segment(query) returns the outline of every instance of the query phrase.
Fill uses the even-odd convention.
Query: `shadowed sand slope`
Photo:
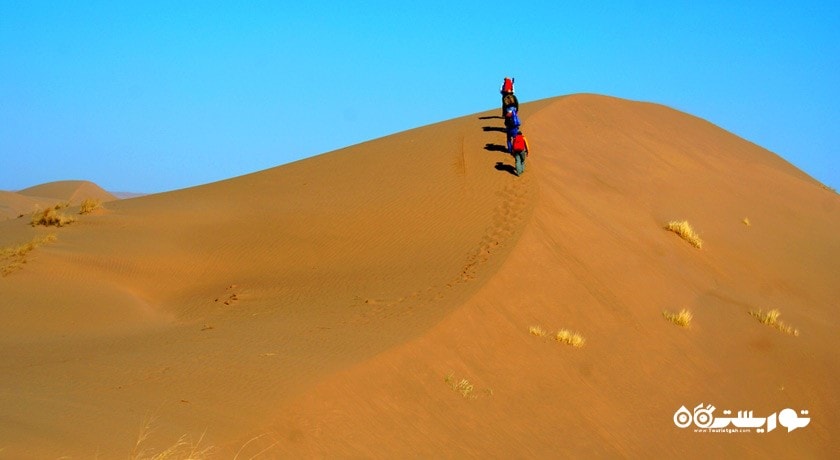
[[[220,458],[252,456],[266,449],[268,457],[494,457],[768,455],[830,457],[836,451],[838,356],[836,352],[840,205],[838,197],[775,155],[696,118],[661,106],[597,96],[580,95],[523,104],[523,121],[533,150],[525,176],[514,178],[495,110],[413,130],[273,169],[190,189],[108,203],[104,212],[59,229],[33,228],[19,221],[0,222],[0,246],[15,245],[49,233],[57,239],[32,251],[23,268],[1,279],[0,360],[5,378],[0,383],[0,452],[15,457],[129,455],[146,416],[154,416],[155,431],[142,447],[166,448],[185,433],[215,446]],[[794,432],[705,434],[675,427],[672,417],[681,404],[692,409],[699,403],[764,416],[787,407],[810,410],[811,424]],[[801,333],[795,337],[759,323],[749,311],[775,309]],[[587,343],[579,349],[528,332],[533,325],[552,333],[564,327],[582,333]],[[668,221],[686,219],[705,242],[698,250],[663,228]],[[689,330],[665,321],[661,311],[683,308],[695,314]]]
[[[839,446],[830,434],[837,426],[838,351],[836,347],[840,265],[839,198],[776,156],[703,121],[660,106],[593,96],[577,96],[553,100],[546,108],[522,110],[533,153],[525,179],[535,182],[527,200],[534,208],[516,245],[502,267],[483,282],[480,291],[424,335],[322,382],[277,415],[272,433],[288,454],[382,456],[559,458],[577,456],[620,457],[731,456],[833,457]],[[716,405],[718,418],[724,410],[753,410],[757,418],[788,408],[811,411],[810,426],[793,432],[708,434],[675,427],[672,416],[682,405],[692,408],[702,403]],[[699,251],[662,227],[672,219],[689,219],[706,243]],[[796,338],[759,323],[749,311],[776,309],[801,333]],[[580,350],[555,341],[550,336],[563,327],[580,333],[587,341]],[[661,312],[687,308],[695,315],[689,330],[667,322]],[[529,332],[536,325],[550,335],[541,338]]]

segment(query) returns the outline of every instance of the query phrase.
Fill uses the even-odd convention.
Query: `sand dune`
[[[736,456],[757,455],[832,457],[840,447],[830,435],[838,423],[837,280],[840,274],[839,197],[774,154],[699,119],[662,106],[591,95],[577,95],[522,104],[523,123],[533,149],[525,176],[512,176],[497,109],[408,131],[273,169],[184,190],[107,203],[103,212],[59,229],[35,228],[20,220],[0,221],[0,248],[52,232],[57,240],[33,250],[23,268],[0,279],[0,360],[5,366],[0,392],[0,454],[15,458],[129,456],[146,417],[154,416],[155,430],[143,446],[162,449],[186,434],[214,447],[218,458],[243,457],[392,457]],[[763,416],[787,407],[810,411],[810,425],[790,433],[697,433],[674,426],[674,411],[704,403]],[[705,242],[699,251],[662,227],[670,219],[689,220]],[[758,322],[749,311],[776,308],[801,334],[795,337]],[[580,349],[529,332],[536,325],[549,332],[568,327],[586,338]],[[663,319],[662,310],[691,309],[692,327],[684,330]]]
[[[114,201],[116,197],[92,182],[80,180],[68,180],[64,181],[59,181],[42,184],[18,191],[19,194],[27,196],[64,200],[73,204],[78,204],[83,200],[89,198],[104,201]]]
[[[5,220],[15,218],[24,214],[29,213],[38,208],[39,204],[37,200],[12,192],[4,191],[0,191],[0,220]]]
[[[16,218],[22,215],[30,214],[36,210],[41,209],[61,203],[67,203],[71,205],[78,205],[85,199],[98,200],[104,202],[112,201],[118,198],[92,182],[76,180],[52,182],[35,186],[16,192],[0,191],[0,220]]]

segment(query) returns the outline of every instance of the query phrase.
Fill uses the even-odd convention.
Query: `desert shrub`
[[[665,227],[666,229],[675,233],[698,249],[702,247],[702,241],[695,231],[687,221],[683,220],[684,221],[670,221]]]
[[[102,205],[101,200],[88,198],[83,200],[80,206],[79,214],[87,214],[97,209],[101,208]]]
[[[50,207],[42,211],[35,212],[32,217],[31,224],[33,226],[41,225],[46,226],[55,226],[60,227],[75,222],[75,218],[67,215],[58,211],[60,209],[59,204],[53,207]]]

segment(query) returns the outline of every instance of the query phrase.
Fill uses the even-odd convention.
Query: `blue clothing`
[[[521,124],[520,120],[518,116],[518,110],[512,107],[507,109],[507,113],[505,115],[505,127],[509,128],[513,127],[518,128]]]
[[[507,144],[508,152],[512,152],[512,141],[515,136],[519,133],[519,129],[521,124],[518,116],[516,108],[510,108],[506,114],[505,119],[505,125],[507,137]]]

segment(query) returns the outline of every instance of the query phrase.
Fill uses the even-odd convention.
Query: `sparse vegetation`
[[[476,388],[469,380],[464,378],[456,381],[455,375],[451,373],[444,377],[445,383],[451,387],[451,388],[459,393],[466,399],[474,400],[478,398],[478,394],[476,394]],[[487,388],[482,391],[488,396],[494,395],[492,389]]]
[[[128,456],[132,460],[200,460],[209,458],[214,447],[199,447],[203,441],[204,433],[200,436],[197,442],[192,442],[188,435],[181,436],[176,443],[160,452],[154,454],[154,450],[145,446],[154,429],[153,428],[154,417],[147,417],[139,433],[134,447]]]
[[[4,264],[0,268],[0,273],[4,277],[10,274],[23,268],[23,261],[12,261]]]
[[[771,326],[784,333],[795,336],[799,336],[799,330],[788,325],[779,320],[780,311],[776,309],[773,309],[765,313],[760,309],[756,311],[750,311],[750,314],[763,324]]]
[[[23,264],[25,264],[29,253],[38,247],[56,240],[56,237],[53,233],[48,235],[40,236],[33,239],[26,243],[16,246],[0,248],[0,274],[4,277],[14,272],[23,268]]]
[[[80,206],[79,214],[87,214],[93,211],[102,207],[101,200],[88,198],[83,200]]]
[[[670,221],[665,227],[666,229],[675,233],[698,249],[702,247],[703,242],[688,222],[684,220],[682,221]]]
[[[547,335],[547,332],[544,330],[539,326],[532,326],[529,328],[529,332],[533,335],[540,337],[543,337]]]
[[[692,313],[686,309],[682,309],[680,312],[676,313],[669,312],[667,311],[663,311],[663,315],[666,319],[675,324],[681,327],[687,328],[690,327],[690,324],[693,317]]]
[[[562,329],[552,335],[555,340],[578,348],[584,346],[585,340],[579,333],[570,331],[566,329]],[[540,326],[531,326],[529,329],[530,334],[542,338],[550,335]]]
[[[555,338],[556,341],[564,343],[579,348],[583,346],[586,340],[577,332],[572,332],[566,329],[562,329],[556,333]]]
[[[75,218],[59,212],[58,210],[65,206],[61,203],[41,211],[36,211],[32,217],[31,224],[33,227],[38,225],[62,227],[75,221]]]
[[[456,382],[453,374],[448,374],[443,380],[454,390],[462,394],[463,397],[469,399],[474,399],[477,397],[472,394],[474,390],[474,386],[466,379],[461,379]]]
[[[454,389],[460,393],[466,398],[470,397],[470,396],[474,390],[474,385],[470,383],[467,379],[461,379],[458,383],[453,386]]]
[[[234,460],[238,460],[240,455],[247,446],[253,442],[258,440],[267,436],[267,434],[263,434],[252,438],[240,447],[233,459]],[[280,443],[280,440],[278,440],[266,447],[256,454],[248,458],[251,459],[260,458],[261,455],[265,453],[271,449],[276,445]]]

